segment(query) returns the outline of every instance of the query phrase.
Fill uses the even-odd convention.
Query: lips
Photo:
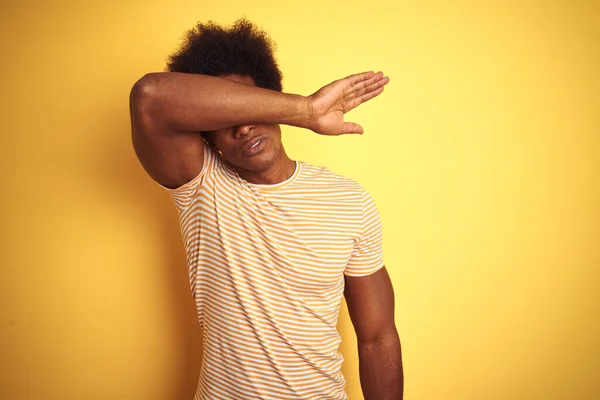
[[[261,136],[259,137],[255,137],[251,139],[250,139],[244,144],[243,149],[242,149],[244,153],[248,155],[252,155],[257,153],[264,148],[264,145],[266,140],[266,136]]]

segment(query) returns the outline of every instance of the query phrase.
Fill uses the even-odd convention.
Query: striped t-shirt
[[[222,156],[205,146],[203,167],[198,176],[177,189],[167,189],[177,206],[186,253],[190,283],[203,333],[203,355],[199,384],[195,399],[347,399],[341,367],[343,359],[338,350],[341,340],[336,328],[344,286],[344,276],[362,276],[371,274],[383,267],[382,248],[382,230],[377,210],[372,197],[356,181],[334,174],[326,168],[296,161],[295,173],[284,182],[273,185],[252,184],[241,178]]]

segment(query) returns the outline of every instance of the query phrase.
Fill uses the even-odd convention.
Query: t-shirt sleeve
[[[375,203],[372,197],[365,189],[361,188],[362,200],[362,217],[361,221],[362,227],[360,236],[357,238],[349,261],[344,272],[345,276],[351,276],[356,277],[369,275],[379,270],[384,266],[383,255],[383,231],[378,211]]]
[[[181,212],[188,208],[192,202],[193,198],[197,196],[199,188],[201,187],[205,179],[214,169],[217,162],[217,156],[214,151],[207,146],[204,146],[204,159],[202,168],[198,175],[186,183],[178,187],[173,189],[160,185],[162,187],[167,191],[174,202],[179,212]]]

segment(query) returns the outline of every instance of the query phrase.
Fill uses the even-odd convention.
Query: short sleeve
[[[361,188],[362,200],[362,206],[361,233],[355,243],[350,259],[344,272],[345,276],[352,276],[356,277],[369,275],[379,270],[384,266],[383,255],[383,231],[378,211],[375,203],[372,197],[365,189]]]
[[[179,212],[181,212],[188,208],[191,203],[193,198],[197,195],[199,187],[200,189],[206,176],[210,174],[214,169],[217,162],[217,156],[213,150],[208,146],[204,146],[204,159],[202,168],[198,175],[186,183],[178,187],[173,189],[160,185],[160,186],[164,188],[173,200]]]

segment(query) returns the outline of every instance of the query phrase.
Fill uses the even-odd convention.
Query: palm
[[[382,93],[385,85],[389,82],[389,78],[383,76],[381,72],[375,74],[371,72],[353,75],[343,79],[335,81],[323,87],[308,98],[312,107],[312,123],[310,128],[317,133],[328,135],[337,135],[349,133],[363,133],[362,127],[355,123],[344,121],[344,114],[361,104],[377,96]]]

